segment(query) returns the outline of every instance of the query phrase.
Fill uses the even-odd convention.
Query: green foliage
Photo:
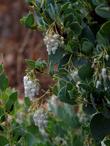
[[[1,73],[0,76],[0,90],[2,90],[2,91],[6,89],[8,86],[8,80],[5,74],[3,73]]]
[[[61,86],[58,94],[59,99],[64,102],[66,103],[73,104],[71,105],[75,104],[75,101],[78,95],[78,93],[75,87],[72,86],[72,84],[65,83],[65,84],[62,88]]]
[[[104,144],[109,145],[109,139],[110,131],[109,127],[110,115],[109,113],[110,109],[110,4],[109,0],[87,0],[83,1],[79,0],[26,0],[31,7],[29,13],[21,19],[21,23],[27,27],[33,29],[38,29],[43,32],[45,40],[48,53],[48,62],[49,72],[55,81],[54,87],[51,87],[51,91],[64,103],[62,107],[54,107],[54,110],[57,111],[54,116],[50,116],[48,128],[46,129],[49,137],[42,141],[42,136],[38,136],[40,140],[39,143],[36,139],[32,129],[25,132],[19,142],[26,142],[26,146],[32,146],[36,145],[45,146],[58,146],[63,145],[61,141],[54,143],[57,135],[62,139],[67,141],[67,146],[81,146],[85,145],[92,146],[99,145],[104,138]],[[16,105],[16,99],[15,93],[7,91],[8,83],[7,78],[4,74],[3,69],[1,64],[0,69],[0,90],[1,98],[5,97],[6,103],[3,99],[6,105],[0,108],[0,120],[4,121],[6,118],[5,112],[12,114],[14,113],[12,107]],[[26,60],[28,67],[28,71],[32,70],[36,71],[43,72],[47,65],[46,61],[39,60],[35,61],[31,60]],[[72,117],[68,115],[73,112],[67,108],[64,104],[69,104],[74,106],[72,107],[78,106],[78,110],[76,110],[75,116],[71,118]],[[31,107],[31,103],[25,98],[25,110]],[[79,119],[82,117],[81,123],[76,120],[78,114],[80,114]],[[75,132],[77,125],[80,132],[80,136]],[[28,126],[21,126],[20,128],[24,130]],[[72,124],[72,119],[75,127],[70,128]],[[92,138],[92,136],[97,143],[95,144]],[[55,38],[50,39],[53,35]],[[28,123],[28,120],[24,123]],[[74,123],[74,120],[78,122]],[[68,126],[69,130],[66,130]],[[17,123],[12,123],[15,125]],[[15,100],[12,100],[13,97]],[[52,110],[52,114],[54,113]]]
[[[109,43],[110,39],[109,37],[110,35],[110,28],[109,30],[110,26],[110,21],[108,21],[104,23],[99,30],[97,34],[97,36],[99,43],[104,43],[102,44],[106,43]]]
[[[36,26],[34,20],[35,22],[34,17],[32,13],[30,13],[26,16],[25,16],[20,20],[22,24],[23,24],[28,28],[34,29]]]
[[[93,69],[91,68],[91,64],[88,64],[81,66],[78,72],[79,76],[81,79],[82,80],[84,80],[91,79],[93,74]]]
[[[8,113],[12,111],[13,111],[17,98],[17,92],[13,92],[9,97],[5,105],[6,112]]]
[[[81,52],[85,54],[86,55],[92,55],[92,52],[94,47],[93,43],[92,43],[89,41],[84,41],[82,44]]]
[[[44,70],[47,66],[47,62],[46,64],[45,60],[35,60],[37,61],[30,60],[26,60],[26,63],[29,68],[32,69],[36,70],[40,72],[44,71]]]
[[[73,146],[71,145],[79,146],[83,146],[83,136],[81,134],[81,129],[79,129],[79,127],[82,128],[79,126],[81,126],[77,116],[74,111],[73,106],[72,106],[68,104],[64,104],[63,102],[59,102],[57,98],[58,104],[54,103],[54,106],[52,103],[51,98],[48,102],[48,105],[51,113],[52,112],[57,117],[58,118],[54,119],[54,122],[51,118],[49,121],[49,131],[51,134],[52,139],[55,136],[65,138],[63,139],[67,141],[67,142],[66,146],[67,145]],[[77,132],[78,130],[78,134]]]
[[[98,142],[102,141],[104,137],[110,133],[110,129],[109,122],[110,124],[110,119],[105,118],[101,113],[98,113],[94,115],[91,121],[91,124],[90,125],[92,134],[96,141]]]
[[[109,19],[110,19],[110,8],[108,4],[99,4],[101,5],[97,6],[95,10],[98,15],[104,18]]]
[[[51,100],[46,102],[48,102],[48,107],[45,112],[47,112],[48,116],[48,122],[46,127],[45,128],[46,135],[45,136],[42,132],[42,128],[36,125],[34,121],[33,120],[33,115],[37,109],[33,106],[38,104],[38,100],[32,101],[27,97],[21,103],[17,93],[14,89],[10,89],[7,85],[7,88],[3,90],[0,91],[0,146],[14,146],[12,145],[21,146],[60,146],[69,146],[67,145],[73,146],[74,143],[75,145],[76,146],[83,146],[83,136],[80,134],[82,133],[81,128],[79,131],[79,127],[81,127],[80,121],[78,119],[77,115],[74,111],[73,107],[68,104],[63,104],[63,102],[58,101],[61,103],[55,105],[51,104]],[[6,78],[6,76],[4,72],[2,69],[2,71]],[[71,86],[69,85],[68,89],[71,89]],[[49,111],[49,107],[50,105],[50,109]],[[39,61],[36,62],[39,63]],[[39,120],[40,116],[38,119]],[[40,121],[42,120],[41,118]]]
[[[110,134],[110,131],[106,132],[103,132],[102,124],[100,127],[100,120],[98,119],[105,120],[109,120],[109,111],[110,79],[109,80],[110,72],[109,67],[110,43],[110,8],[108,0],[94,0],[90,1],[70,0],[61,0],[63,1],[58,0],[52,1],[54,0],[37,1],[31,0],[33,1],[29,1],[34,10],[33,16],[36,21],[35,21],[37,28],[43,31],[43,33],[47,36],[54,34],[59,34],[64,40],[64,45],[57,48],[54,54],[49,54],[48,65],[49,63],[49,72],[54,78],[56,82],[52,89],[54,94],[59,97],[59,99],[65,103],[69,104],[74,105],[78,104],[79,107],[82,102],[84,112],[87,114],[92,114],[97,112],[101,112],[99,114],[95,114],[92,118],[91,123],[91,131],[94,138],[99,142],[106,136]],[[31,66],[35,67],[35,62],[30,62]],[[106,73],[102,73],[103,68],[106,68],[107,72]],[[98,137],[98,131],[100,135]]]

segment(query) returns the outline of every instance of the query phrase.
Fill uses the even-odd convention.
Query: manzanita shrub
[[[46,46],[48,55],[48,63],[40,59],[36,61],[32,60],[26,60],[27,66],[26,75],[24,78],[25,98],[23,103],[18,102],[17,92],[8,87],[8,81],[1,64],[0,69],[0,142],[0,146],[110,146],[110,72],[110,4],[109,0],[27,0],[30,10],[28,14],[21,19],[21,23],[33,30],[40,30],[44,37],[44,42]],[[42,96],[38,98],[33,98],[38,94],[40,87],[39,81],[36,78],[36,72],[45,73],[45,68],[49,67],[49,73],[54,81],[54,85]],[[43,102],[43,97],[48,94],[50,97],[43,106]]]
[[[84,145],[83,144],[83,137],[81,133],[82,133],[81,126],[80,122],[73,109],[73,108],[66,104],[60,103],[55,95],[54,96],[53,95],[51,100],[49,100],[47,104],[48,108],[39,106],[40,102],[39,98],[34,100],[29,97],[25,97],[24,101],[19,99],[16,91],[8,86],[8,80],[6,75],[4,72],[3,65],[0,65],[0,146],[64,146],[68,145],[73,146],[74,144],[80,146]]]
[[[85,136],[89,136],[88,135],[88,130],[89,130],[87,125],[84,126],[85,130],[83,130],[81,123],[83,121],[87,121],[87,118],[80,118],[80,121],[78,118],[73,107],[67,104],[65,104],[59,101],[57,96],[53,95],[48,101],[47,107],[45,107],[41,106],[41,97],[37,99],[33,99],[29,97],[25,97],[24,100],[19,99],[17,92],[13,89],[11,89],[8,85],[8,80],[6,75],[4,72],[3,65],[0,65],[0,146],[69,146],[67,145],[74,146],[72,145],[79,146],[83,146],[83,140],[85,140]],[[89,144],[90,137],[87,137],[85,143]],[[28,79],[30,80],[28,82],[33,80]]]

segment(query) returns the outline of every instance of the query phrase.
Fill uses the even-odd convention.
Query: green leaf
[[[108,21],[104,23],[101,27],[97,34],[97,39],[99,43],[104,43],[105,41],[105,43],[109,41],[110,39],[110,21]]]
[[[26,19],[25,23],[26,27],[27,27],[31,28],[34,24],[34,17],[32,13],[29,13],[29,14]]]
[[[35,61],[33,60],[27,59],[25,60],[27,65],[29,68],[34,69],[35,67]]]
[[[9,143],[7,139],[3,136],[0,136],[0,146],[4,146]]]
[[[82,31],[82,29],[81,25],[77,22],[74,22],[70,24],[70,27],[72,31],[73,31],[75,35],[80,35]]]
[[[36,69],[41,72],[47,67],[47,64],[45,60],[37,60],[35,63],[35,69]]]
[[[86,80],[91,79],[91,78],[93,74],[93,69],[91,68],[91,64],[86,64],[82,66],[81,66],[78,71],[78,74],[81,79],[82,80]]]
[[[70,2],[65,2],[65,4],[61,5],[60,13],[62,14],[69,6]]]
[[[52,111],[67,125],[68,128],[75,128],[79,127],[79,124],[78,119],[73,110],[73,106],[69,104],[65,104],[61,103],[61,105],[60,104],[56,106],[58,107],[55,107],[58,109],[54,110],[58,112],[56,112]],[[63,107],[62,105],[63,104]]]
[[[83,28],[81,36],[83,37],[81,38],[86,38],[87,39],[91,42],[94,43],[95,42],[95,38],[94,34],[91,29],[87,24],[84,24],[84,28]]]
[[[110,6],[106,4],[101,4],[97,6],[95,10],[97,14],[103,18],[105,18],[110,19]]]
[[[58,95],[58,96],[60,99],[60,100],[64,102],[67,101],[67,97],[68,98],[66,94],[67,93],[67,89],[66,86],[62,88],[61,89]]]
[[[58,66],[59,69],[64,68],[64,67],[67,63],[69,61],[70,55],[64,55],[61,59]]]
[[[25,97],[24,102],[26,106],[26,108],[29,108],[31,104],[31,102],[29,98],[30,97]]]
[[[13,129],[12,133],[13,137],[13,140],[18,142],[24,135],[25,133],[24,129],[22,127],[18,126],[18,127]]]
[[[92,3],[97,6],[98,5],[102,4],[103,2],[104,4],[107,3],[107,0],[92,0]]]
[[[48,126],[46,129],[46,130],[51,137],[54,137],[59,136],[60,137],[64,137],[64,136],[66,132],[66,131],[63,127],[64,122],[63,121],[62,119],[60,120],[59,121],[57,116],[54,116],[54,119],[53,117],[49,117]],[[61,118],[62,118],[62,117],[61,116]]]
[[[104,144],[107,146],[110,146],[110,140],[104,140]]]
[[[83,57],[74,57],[73,60],[73,65],[77,68],[78,68],[84,65],[89,63],[89,60],[87,58]]]
[[[73,22],[74,18],[72,13],[71,13],[71,9],[67,9],[70,10],[70,12],[67,12],[65,18],[64,19],[64,23],[65,27],[67,27]]]
[[[97,142],[101,142],[105,136],[106,136],[110,135],[110,119],[105,118],[101,113],[96,113],[98,114],[95,114],[92,118],[90,125],[90,127],[92,135]]]
[[[83,105],[83,111],[87,114],[91,115],[95,113],[96,111],[92,104],[88,103],[84,104]]]
[[[62,78],[63,77],[64,78],[65,77],[66,78],[68,74],[68,70],[64,69],[65,68],[60,68],[57,73],[58,76]]]
[[[7,112],[12,112],[14,110],[14,106],[17,100],[17,92],[12,93],[9,97],[9,98],[6,103],[5,108]]]
[[[64,53],[64,52],[63,48],[58,48],[55,53],[56,54],[53,54],[49,55],[49,62],[51,62],[53,64],[58,64],[60,61]]]
[[[109,38],[110,36],[110,21],[108,21],[104,23],[101,27],[99,31],[99,34],[100,32],[102,36],[106,38]]]
[[[55,5],[52,5],[52,3],[49,3],[48,7],[48,11],[49,15],[53,21],[54,20],[55,20],[56,13],[55,9]]]
[[[35,136],[30,133],[26,133],[24,136],[24,141],[26,146],[33,146],[36,142],[37,144],[37,138],[36,140]]]
[[[39,59],[35,61],[30,59],[26,59],[26,63],[30,69],[36,69],[38,71],[42,72],[47,66],[47,64],[45,60],[41,60]]]
[[[35,125],[31,125],[27,127],[28,132],[34,135],[34,136],[38,136],[36,137],[40,136],[39,130],[38,127],[35,126]]]
[[[62,87],[59,92],[58,95],[59,99],[63,102],[70,104],[72,104],[72,105],[76,103],[75,101],[77,96],[78,96],[78,94],[76,88],[75,89],[72,85],[68,84],[67,85]]]
[[[36,143],[36,145],[42,141],[42,136],[40,132],[39,133],[39,128],[36,126],[31,124],[31,125],[26,128],[29,134],[33,135],[33,139],[37,139],[36,140],[34,143]],[[29,146],[30,146],[30,145],[29,144]]]
[[[94,44],[89,41],[84,41],[82,45],[81,52],[85,54],[86,55],[91,55],[93,50],[94,45],[92,45]]]
[[[7,87],[8,89],[8,81],[7,76],[3,73],[1,74],[0,75],[0,88],[2,91],[6,90]]]
[[[71,53],[76,53],[76,50],[78,53],[78,50],[79,46],[80,48],[79,41],[75,39],[71,41],[67,41],[69,42],[65,45],[65,51]]]
[[[32,13],[31,12],[26,16],[22,17],[20,20],[21,24],[23,24],[27,27],[30,28],[34,28],[35,24],[34,21],[34,17]]]

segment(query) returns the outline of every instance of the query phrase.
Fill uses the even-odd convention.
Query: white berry
[[[106,61],[110,60],[109,59],[109,55],[108,54],[106,55],[105,56]]]
[[[57,52],[56,51],[59,47],[60,46],[64,44],[64,40],[63,37],[62,37],[58,34],[53,34],[55,35],[46,33],[46,36],[44,38],[44,42],[47,48],[48,55],[54,54],[53,55]]]
[[[101,81],[97,80],[96,83],[96,88],[98,89],[101,85]]]
[[[107,69],[106,68],[102,68],[101,73],[102,78],[105,80],[107,77]]]
[[[41,108],[36,111],[35,112],[33,116],[33,119],[36,126],[38,126],[39,130],[43,136],[47,136],[47,134],[45,130],[46,126],[47,128],[48,120],[48,116],[46,112],[45,113],[44,109]]]
[[[74,81],[74,82],[78,82],[80,79],[78,73],[78,71],[72,71],[74,72],[70,72],[72,73],[70,74],[72,78]]]
[[[40,87],[38,82],[34,81],[33,81],[30,79],[29,78],[27,75],[26,76],[25,75],[23,79],[24,83],[24,89],[25,97],[29,97],[31,101],[32,100],[33,100],[35,96],[39,94],[39,91]]]

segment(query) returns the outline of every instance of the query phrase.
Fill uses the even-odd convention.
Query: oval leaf
[[[101,43],[108,42],[110,39],[110,21],[108,21],[104,23],[101,27],[97,34],[97,39],[99,43]]]
[[[5,90],[8,86],[8,81],[7,77],[3,72],[0,76],[0,88],[1,90]]]
[[[91,78],[93,74],[93,69],[92,69],[90,64],[86,64],[82,66],[81,66],[78,72],[79,77],[83,80],[86,80],[87,78],[87,80]]]
[[[106,4],[99,4],[101,5],[97,6],[95,10],[98,15],[104,18],[110,19],[110,6],[109,6]]]
[[[90,127],[92,135],[97,142],[98,142],[102,141],[104,137],[110,134],[110,119],[105,118],[101,113],[96,113],[98,114],[95,114],[92,118],[90,125]]]

